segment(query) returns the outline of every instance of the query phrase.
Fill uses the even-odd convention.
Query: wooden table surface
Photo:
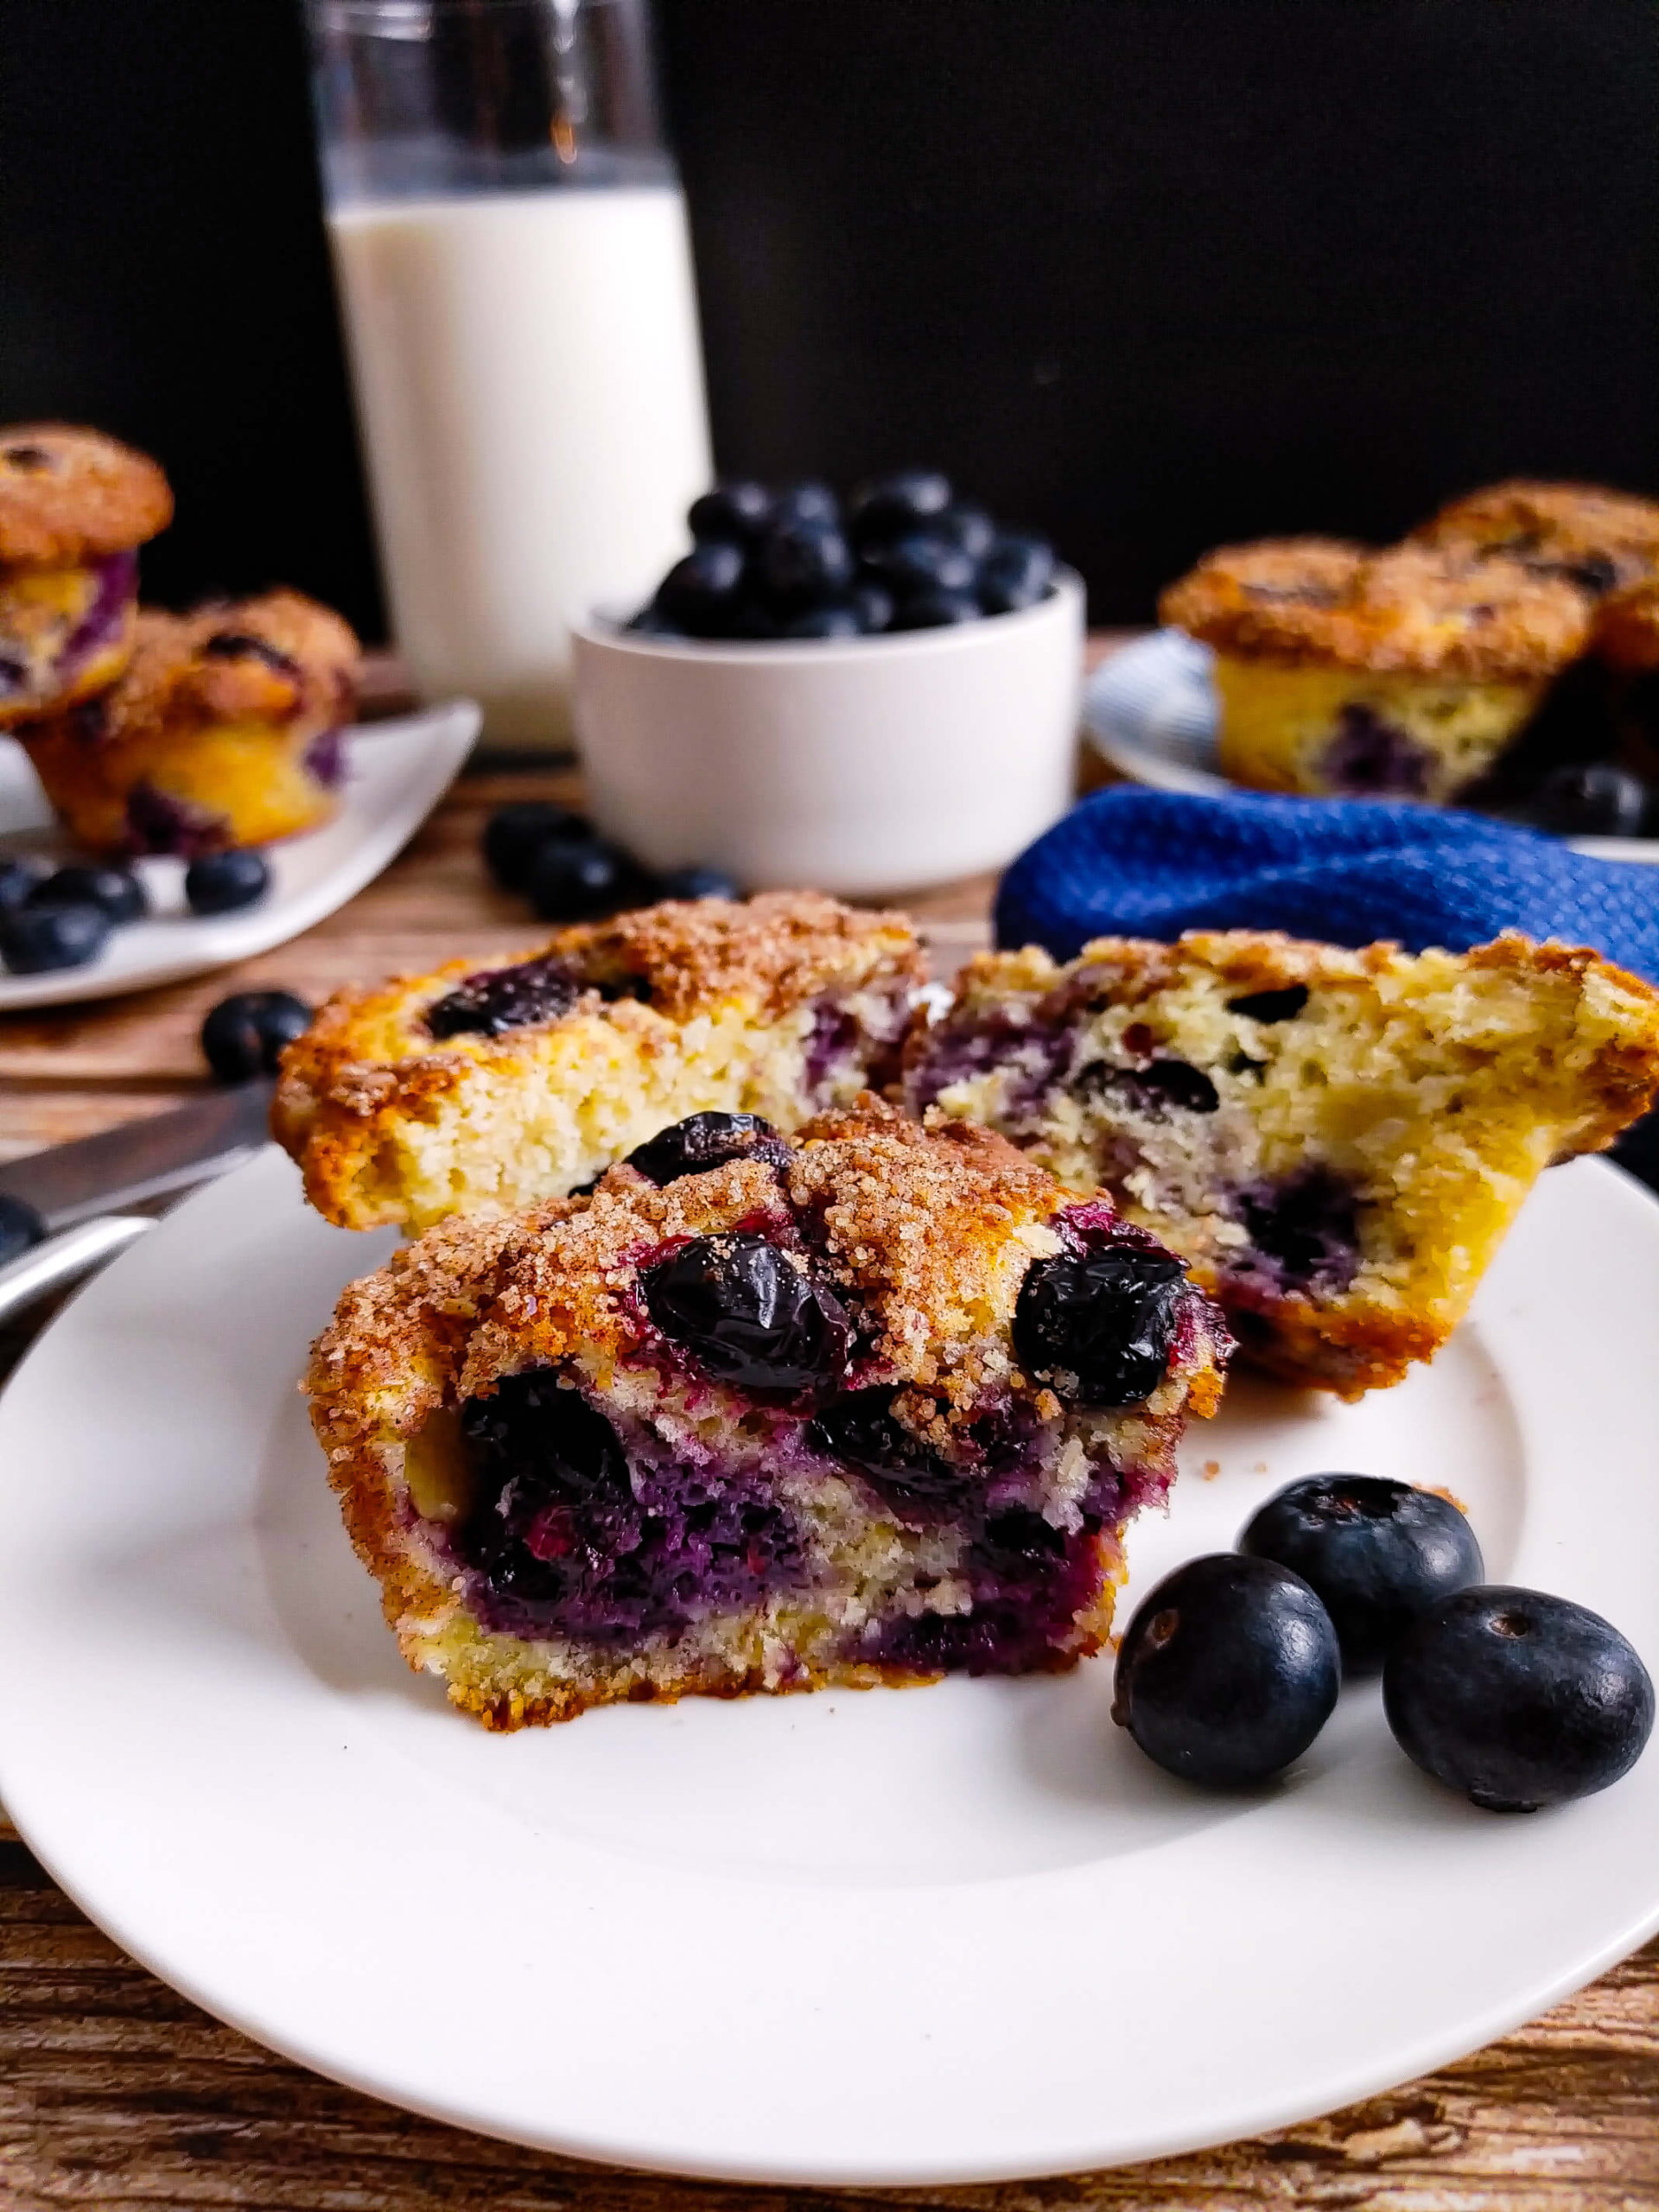
[[[852,2206],[879,2192],[747,2190],[652,2178],[512,2148],[408,2115],[284,2063],[200,2012],[127,1959],[86,1921],[0,1822],[0,2207],[277,2207],[290,2212],[707,2212]],[[1207,2212],[1289,2203],[1428,2212],[1627,2212],[1659,2204],[1659,1942],[1539,2022],[1459,2064],[1362,2106],[1269,2138],[1158,2164],[1012,2187],[897,2192],[910,2201],[1003,2212],[1052,2212],[1092,2205],[1202,2208]],[[467,953],[481,962],[535,938],[520,907],[489,887],[477,858],[478,834],[488,809],[511,797],[572,795],[569,776],[544,769],[469,774],[383,878],[305,937],[230,972],[129,998],[0,1020],[0,1156],[10,1157],[166,1109],[206,1084],[195,1034],[207,1007],[232,988],[283,985],[314,1000],[337,984]],[[989,884],[982,881],[911,902],[950,963],[982,934]],[[1135,2026],[1114,2016],[1107,1991],[1102,2043]]]

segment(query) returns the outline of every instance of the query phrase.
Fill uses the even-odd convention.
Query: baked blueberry
[[[830,486],[812,480],[784,488],[774,498],[772,518],[773,527],[797,523],[841,526],[840,503]]]
[[[1180,1263],[1168,1254],[1122,1244],[1078,1255],[1064,1255],[1035,1261],[1027,1273],[1017,1300],[1013,1330],[1014,1348],[1023,1366],[1076,1403],[1119,1408],[1146,1400],[1165,1378],[1187,1283]]]
[[[627,1155],[626,1163],[661,1187],[688,1175],[704,1173],[737,1158],[759,1157],[772,1164],[782,1164],[788,1157],[788,1147],[770,1122],[755,1115],[741,1112],[705,1111],[690,1116],[665,1128]]]
[[[952,539],[931,532],[912,531],[880,549],[874,559],[884,581],[889,583],[900,600],[922,590],[970,594],[976,581],[978,563]]]
[[[635,887],[636,873],[628,856],[606,841],[592,836],[582,841],[550,840],[541,847],[532,864],[524,888],[533,912],[541,919],[557,921],[584,919],[610,912],[626,904]]]
[[[1539,785],[1531,805],[1532,817],[1541,827],[1560,835],[1637,836],[1642,833],[1649,806],[1649,792],[1642,780],[1629,772],[1606,763],[1570,763],[1555,767]]]
[[[460,1034],[501,1035],[514,1029],[559,1019],[574,1006],[586,987],[582,978],[558,956],[547,955],[504,969],[476,972],[427,1007],[424,1019],[429,1033],[440,1039]]]
[[[760,575],[766,590],[778,607],[803,608],[842,594],[853,576],[853,558],[845,537],[833,524],[804,519],[786,523],[769,530],[758,551]]]
[[[1228,1010],[1268,1026],[1297,1017],[1306,1007],[1311,993],[1306,985],[1297,984],[1243,995],[1227,1001]]]
[[[113,926],[108,915],[99,907],[87,904],[50,906],[29,905],[0,912],[0,962],[13,974],[34,974],[72,969],[89,963],[102,952]]]
[[[976,621],[982,611],[977,599],[971,592],[934,589],[912,593],[899,600],[891,626],[893,631],[910,631]]]
[[[1301,1578],[1273,1560],[1219,1553],[1190,1560],[1159,1583],[1137,1610],[1122,1641],[1115,1679],[1113,1717],[1156,1764],[1184,1779],[1217,1787],[1245,1787],[1271,1779],[1309,1748],[1335,1706],[1342,1679],[1337,1634],[1317,1594]]]
[[[1273,1560],[1299,1573],[1319,1593],[1338,1632],[1344,1669],[1351,1674],[1376,1669],[1410,1620],[1441,1597],[1480,1581],[1484,1571],[1480,1548],[1466,1517],[1450,1500],[1395,1480],[1335,1472],[1307,1478],[1285,1487],[1258,1510],[1238,1539],[1241,1552]]]
[[[1142,1068],[1119,1069],[1097,1061],[1084,1067],[1074,1080],[1074,1087],[1086,1093],[1115,1090],[1135,1109],[1160,1120],[1171,1106],[1205,1115],[1217,1111],[1220,1101],[1214,1082],[1207,1074],[1188,1063],[1174,1058],[1154,1059]]]
[[[796,1391],[828,1382],[844,1368],[849,1336],[847,1314],[834,1293],[773,1242],[757,1232],[737,1232],[692,1239],[641,1274],[647,1310],[663,1335],[690,1353],[709,1373],[749,1389]]]
[[[578,842],[591,841],[596,833],[587,818],[571,809],[551,802],[520,802],[498,808],[489,817],[482,838],[482,854],[490,874],[503,890],[522,893],[542,848],[550,842]]]
[[[841,1394],[808,1424],[807,1439],[814,1449],[858,1469],[880,1497],[907,1519],[934,1517],[940,1510],[960,1507],[971,1488],[970,1479],[931,1451],[893,1414],[891,1389],[879,1387]]]
[[[698,899],[710,898],[741,900],[743,892],[734,878],[715,867],[693,865],[666,871],[657,879],[656,890],[662,899]]]
[[[1389,1723],[1402,1748],[1419,1768],[1488,1810],[1530,1811],[1599,1791],[1620,1778],[1637,1759],[1652,1732],[1655,1690],[1643,1662],[1626,1639],[1602,1617],[1571,1601],[1513,1586],[1484,1586],[1457,1592],[1416,1616],[1394,1645],[1383,1667],[1383,1700]]]
[[[694,545],[693,550],[670,569],[659,586],[654,601],[656,610],[693,636],[718,637],[730,631],[745,579],[747,556],[743,547],[727,539],[706,539]]]
[[[200,1043],[212,1071],[219,1081],[232,1084],[247,1082],[261,1073],[276,1074],[283,1048],[309,1027],[313,1009],[296,995],[280,989],[232,994],[210,1009],[200,1031]]]
[[[977,589],[983,611],[989,614],[1014,612],[1037,603],[1049,592],[1056,566],[1052,549],[1041,538],[1017,533],[1004,533],[981,563]]]
[[[267,894],[270,883],[270,868],[262,852],[253,848],[238,848],[206,854],[189,863],[184,876],[185,901],[196,914],[213,915],[235,911],[257,904]]]
[[[117,925],[139,921],[149,911],[149,903],[143,885],[131,872],[114,866],[71,865],[58,868],[27,894],[30,905],[92,905],[101,908]]]
[[[857,607],[849,601],[830,601],[806,609],[784,623],[781,632],[784,638],[799,639],[852,638],[863,634],[866,627]]]
[[[9,1263],[46,1237],[47,1224],[35,1209],[21,1199],[0,1192],[0,1267]]]
[[[30,856],[0,856],[0,912],[22,906],[48,872],[45,863]]]
[[[762,485],[753,481],[735,480],[719,485],[693,502],[686,518],[694,539],[700,542],[711,539],[746,543],[760,537],[770,522],[772,512],[772,497]]]
[[[884,543],[944,512],[952,503],[952,488],[947,478],[935,470],[912,469],[893,474],[863,488],[854,500],[851,518],[852,534],[861,550]]]

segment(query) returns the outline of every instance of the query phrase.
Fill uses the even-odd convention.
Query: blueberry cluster
[[[51,870],[45,862],[28,856],[0,856],[0,963],[14,974],[38,974],[85,966],[100,956],[113,930],[143,918],[151,909],[143,884],[131,870],[107,864],[71,864]],[[205,915],[230,912],[257,903],[270,888],[270,865],[256,849],[235,849],[208,854],[191,862],[183,878],[186,901],[193,912]]]
[[[1119,1648],[1113,1715],[1151,1758],[1175,1776],[1215,1787],[1243,1787],[1267,1782],[1308,1749],[1335,1706],[1344,1675],[1382,1671],[1384,1711],[1399,1745],[1422,1770],[1488,1810],[1531,1811],[1605,1789],[1636,1763],[1654,1726],[1654,1688],[1638,1655],[1609,1623],[1579,1605],[1530,1590],[1484,1584],[1482,1553],[1464,1514],[1446,1498],[1394,1480],[1332,1473],[1294,1482],[1253,1516],[1234,1552],[1196,1558],[1163,1579],[1138,1608]]]
[[[912,468],[867,485],[844,504],[827,485],[810,481],[773,491],[753,482],[726,482],[697,499],[688,512],[694,550],[667,572],[652,601],[628,626],[647,637],[740,640],[832,639],[943,626],[1017,611],[1040,601],[1052,589],[1056,564],[1051,546],[1039,537],[1002,529],[980,506],[958,499],[948,478],[935,471]]]
[[[695,865],[654,874],[624,849],[601,836],[590,820],[570,809],[550,802],[520,802],[504,806],[491,815],[483,834],[482,850],[488,872],[501,889],[526,898],[537,918],[553,922],[588,919],[662,899],[741,897],[740,887],[719,869]]]

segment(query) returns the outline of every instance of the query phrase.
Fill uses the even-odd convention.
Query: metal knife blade
[[[90,1217],[191,1188],[239,1163],[267,1142],[269,1108],[275,1081],[264,1078],[209,1095],[188,1105],[130,1122],[108,1131],[0,1165],[0,1192],[22,1199],[41,1213],[53,1233]]]

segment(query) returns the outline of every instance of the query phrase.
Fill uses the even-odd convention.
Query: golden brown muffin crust
[[[1223,652],[1298,665],[1332,665],[1366,671],[1495,682],[1536,679],[1555,673],[1584,648],[1592,615],[1586,597],[1567,582],[1497,557],[1478,561],[1414,543],[1373,554],[1330,540],[1287,540],[1217,550],[1162,594],[1160,618]]]
[[[1512,480],[1475,491],[1447,504],[1412,535],[1415,540],[1479,558],[1507,556],[1539,572],[1559,575],[1593,593],[1619,588],[1648,575],[1659,562],[1659,503],[1592,486]]]
[[[174,512],[171,491],[161,468],[145,455],[93,429],[39,423],[0,429],[0,563],[49,567],[103,557],[138,546],[164,529]]]

